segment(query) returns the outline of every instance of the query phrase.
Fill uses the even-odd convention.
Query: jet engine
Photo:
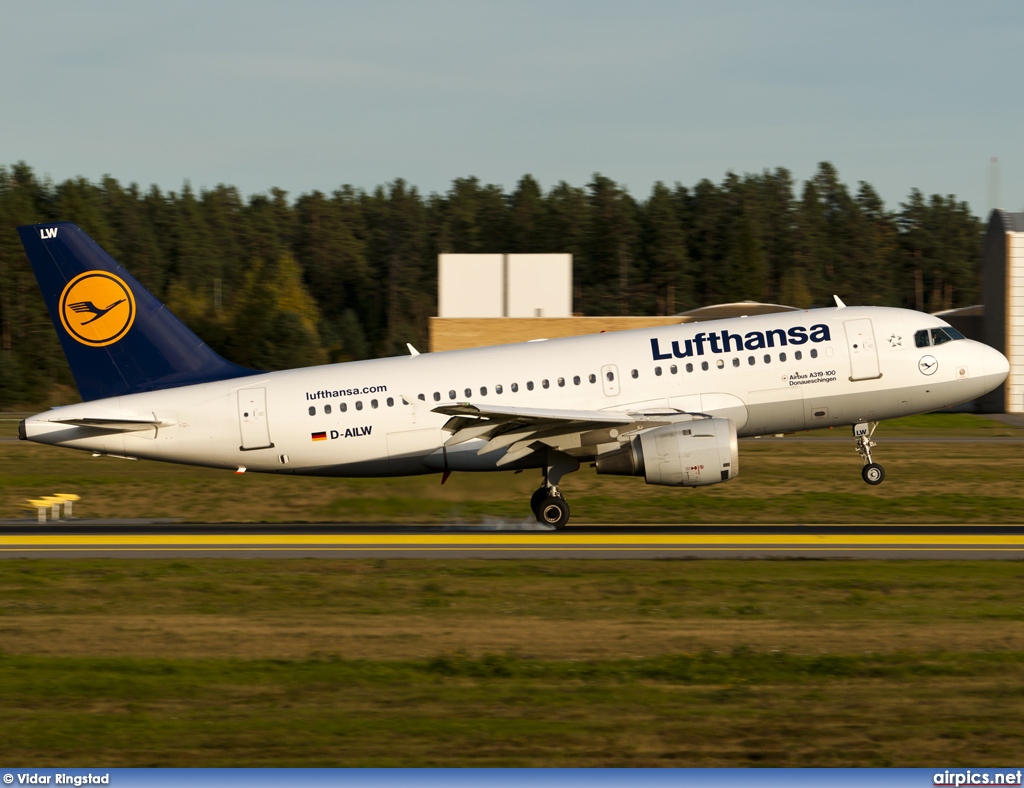
[[[731,419],[707,417],[667,425],[643,431],[632,437],[622,449],[600,457],[595,461],[598,474],[644,476],[647,484],[692,487],[712,484],[728,481],[738,475],[738,446],[735,422]]]

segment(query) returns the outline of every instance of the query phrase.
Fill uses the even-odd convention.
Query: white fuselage
[[[1008,370],[1005,357],[983,344],[963,339],[920,348],[914,340],[918,331],[949,325],[934,317],[906,310],[874,307],[849,307],[783,313],[486,348],[372,360],[292,370],[93,401],[54,409],[25,420],[27,439],[105,454],[251,471],[340,476],[408,475],[450,470],[495,470],[505,451],[477,454],[479,442],[469,441],[442,455],[447,417],[432,408],[459,403],[584,411],[640,412],[673,409],[733,419],[740,437],[861,423],[929,411],[974,399],[1002,383]],[[117,431],[67,423],[73,419],[149,420],[151,425]],[[539,454],[499,468],[536,467],[544,462]]]

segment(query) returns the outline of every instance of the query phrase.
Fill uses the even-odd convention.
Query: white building
[[[565,318],[572,316],[572,254],[440,254],[438,262],[438,318]]]
[[[1009,359],[1010,371],[1006,383],[980,400],[981,409],[990,412],[1024,413],[1024,213],[1013,213],[997,210],[990,215],[985,239],[982,274],[984,313],[984,335],[980,339],[1003,353]]]

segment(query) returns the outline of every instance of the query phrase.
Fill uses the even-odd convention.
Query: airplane
[[[568,523],[571,511],[559,485],[563,477],[589,462],[599,474],[643,476],[647,484],[694,487],[726,482],[739,475],[738,438],[851,425],[865,483],[880,484],[886,475],[871,453],[878,421],[969,402],[1004,383],[1010,367],[1002,353],[965,337],[941,318],[899,308],[846,306],[837,296],[832,307],[420,355],[410,344],[409,355],[271,372],[242,368],[219,356],[76,225],[62,222],[22,226],[18,230],[83,401],[33,415],[19,423],[20,439],[115,457],[148,459],[248,472],[341,477],[385,477],[460,472],[541,470],[542,482],[529,503],[538,522],[558,530]]]

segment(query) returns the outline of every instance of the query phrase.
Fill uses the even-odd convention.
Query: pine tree
[[[508,251],[518,253],[543,253],[555,250],[545,233],[546,213],[547,207],[538,182],[530,175],[525,175],[518,183],[516,189],[508,200],[509,208],[508,231]]]
[[[589,219],[586,243],[586,258],[582,268],[584,297],[605,314],[631,314],[638,284],[637,246],[639,234],[637,206],[633,199],[611,179],[596,173],[588,187]]]
[[[690,308],[693,304],[689,259],[686,246],[686,236],[676,208],[672,194],[666,186],[659,181],[655,184],[650,197],[641,210],[642,236],[642,257],[645,262],[645,277],[651,284],[656,302],[651,310],[658,314],[673,314],[682,309]]]

